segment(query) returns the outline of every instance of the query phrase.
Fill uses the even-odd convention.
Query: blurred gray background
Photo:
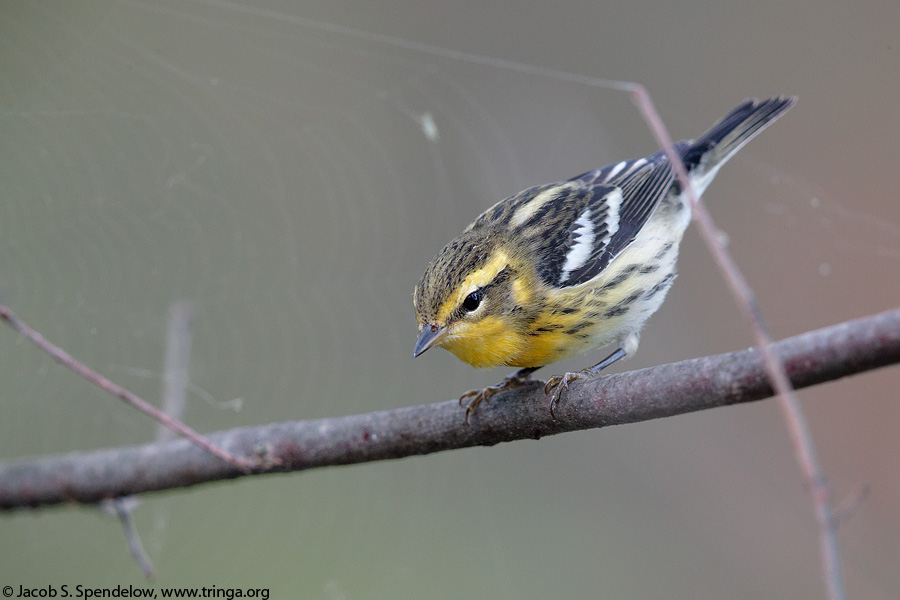
[[[275,2],[78,1],[2,4],[0,22],[0,298],[32,325],[88,364],[155,403],[160,400],[167,310],[180,299],[193,303],[194,321],[186,421],[201,432],[281,420],[335,416],[444,400],[500,379],[508,370],[476,371],[439,349],[412,360],[415,329],[410,293],[429,259],[486,206],[521,189],[658,149],[627,95],[431,54],[390,40],[432,45],[592,76],[645,83],[675,139],[697,136],[745,97],[796,93],[799,105],[732,160],[705,197],[758,295],[775,336],[783,337],[894,307],[900,297],[900,208],[897,200],[900,127],[900,5],[896,2],[500,2]],[[772,401],[641,424],[390,462],[231,482],[147,496],[134,515],[162,585],[268,587],[275,598],[371,599],[541,598],[742,599],[823,597],[813,513],[777,405]],[[900,596],[899,368],[892,368],[801,392],[837,500],[868,484],[872,493],[840,529],[848,590],[853,599],[888,599]],[[0,329],[0,457],[12,458],[151,441],[155,424],[58,366],[7,329]],[[113,586],[144,583],[117,522],[88,507],[0,515],[0,584]],[[666,305],[650,322],[630,369],[747,347],[752,338],[717,271],[692,228],[683,246],[679,277]],[[543,375],[588,365],[600,353],[556,365]]]

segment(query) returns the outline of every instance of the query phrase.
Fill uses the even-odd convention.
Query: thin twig
[[[133,516],[133,510],[135,506],[135,498],[131,496],[116,498],[110,501],[111,509],[116,515],[122,525],[132,556],[139,565],[147,579],[153,579],[154,575],[154,570],[149,557],[143,547],[141,540],[134,523]]]
[[[130,406],[143,412],[160,423],[182,435],[198,446],[241,471],[248,472],[253,468],[252,462],[234,455],[215,445],[205,437],[183,423],[170,417],[128,390],[102,376],[74,358],[62,349],[47,340],[38,332],[32,329],[14,314],[7,306],[0,304],[0,319],[4,320],[7,324],[49,355],[57,362],[75,372],[105,391],[115,396]]]
[[[870,491],[870,487],[865,484],[860,484],[837,504],[833,510],[833,514],[835,521],[839,524],[851,518],[869,495]]]
[[[189,372],[191,341],[191,326],[193,318],[193,310],[191,304],[185,300],[173,304],[169,310],[163,373],[162,407],[164,413],[180,420],[184,413],[189,382]],[[167,441],[173,437],[171,429],[159,425],[156,434],[156,441]]]
[[[672,139],[659,116],[645,87],[636,83],[632,92],[635,101],[675,170],[681,188],[687,193],[693,208],[693,215],[702,238],[714,258],[745,315],[764,359],[767,373],[775,388],[791,437],[797,459],[811,493],[819,529],[821,558],[829,596],[833,600],[846,600],[836,526],[826,476],[818,458],[809,424],[784,368],[772,349],[772,339],[753,291],[722,242],[711,216],[702,200],[697,197],[681,158],[674,150]]]
[[[167,342],[164,360],[162,400],[162,412],[180,421],[184,411],[189,375],[189,362],[191,339],[190,331],[192,319],[192,308],[190,302],[182,301],[173,304],[168,312]],[[155,576],[151,559],[144,549],[140,536],[134,522],[133,514],[138,504],[137,498],[133,496],[124,496],[111,501],[113,508],[121,523],[132,555],[141,568],[146,578],[151,579]],[[169,441],[176,438],[172,429],[158,422],[155,440],[159,442]]]
[[[239,428],[210,434],[210,439],[221,447],[245,456],[260,456],[267,464],[255,472],[284,472],[400,458],[474,446],[541,437],[567,432],[649,420],[771,397],[773,391],[757,348],[574,382],[552,419],[541,383],[498,394],[472,416],[472,426],[466,426],[457,400],[349,416]],[[0,462],[0,510],[72,502],[90,503],[118,496],[185,487],[244,475],[182,439],[169,442]],[[773,348],[788,369],[792,383],[800,388],[900,362],[900,308],[892,311],[825,328],[776,343]]]

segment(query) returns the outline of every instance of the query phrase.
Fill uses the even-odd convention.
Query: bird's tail
[[[691,144],[682,157],[688,171],[700,170],[698,174],[716,170],[749,141],[793,106],[797,97],[777,97],[762,101],[754,99],[747,100],[733,110],[729,114],[712,126],[710,130]]]

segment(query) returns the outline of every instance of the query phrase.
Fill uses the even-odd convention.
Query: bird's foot
[[[587,378],[595,374],[592,368],[588,368],[577,372],[567,372],[562,375],[554,375],[546,382],[544,390],[545,394],[550,398],[549,410],[552,418],[556,421],[555,410],[559,403],[561,396],[564,391],[567,393],[569,389],[569,384],[573,381]]]
[[[465,421],[468,425],[470,415],[474,412],[476,408],[483,400],[487,404],[493,396],[501,392],[534,384],[539,382],[531,378],[531,372],[536,369],[522,369],[509,375],[501,382],[482,389],[469,390],[460,397],[459,402],[461,406],[466,403]]]

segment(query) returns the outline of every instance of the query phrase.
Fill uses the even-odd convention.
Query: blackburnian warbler
[[[637,350],[641,326],[661,305],[673,281],[679,244],[691,218],[691,206],[662,150],[645,158],[618,162],[564,181],[531,187],[491,206],[431,261],[413,293],[419,331],[414,357],[438,344],[475,367],[513,366],[521,368],[497,385],[464,393],[459,402],[468,401],[466,420],[477,405],[498,392],[532,383],[530,376],[536,369],[595,347],[616,344],[616,350],[600,363],[584,371],[553,376],[545,386],[553,410],[570,381],[593,374]],[[746,143],[794,105],[795,98],[778,98],[761,101],[747,99],[696,141],[678,141],[673,147],[684,163],[698,198],[724,163]]]

